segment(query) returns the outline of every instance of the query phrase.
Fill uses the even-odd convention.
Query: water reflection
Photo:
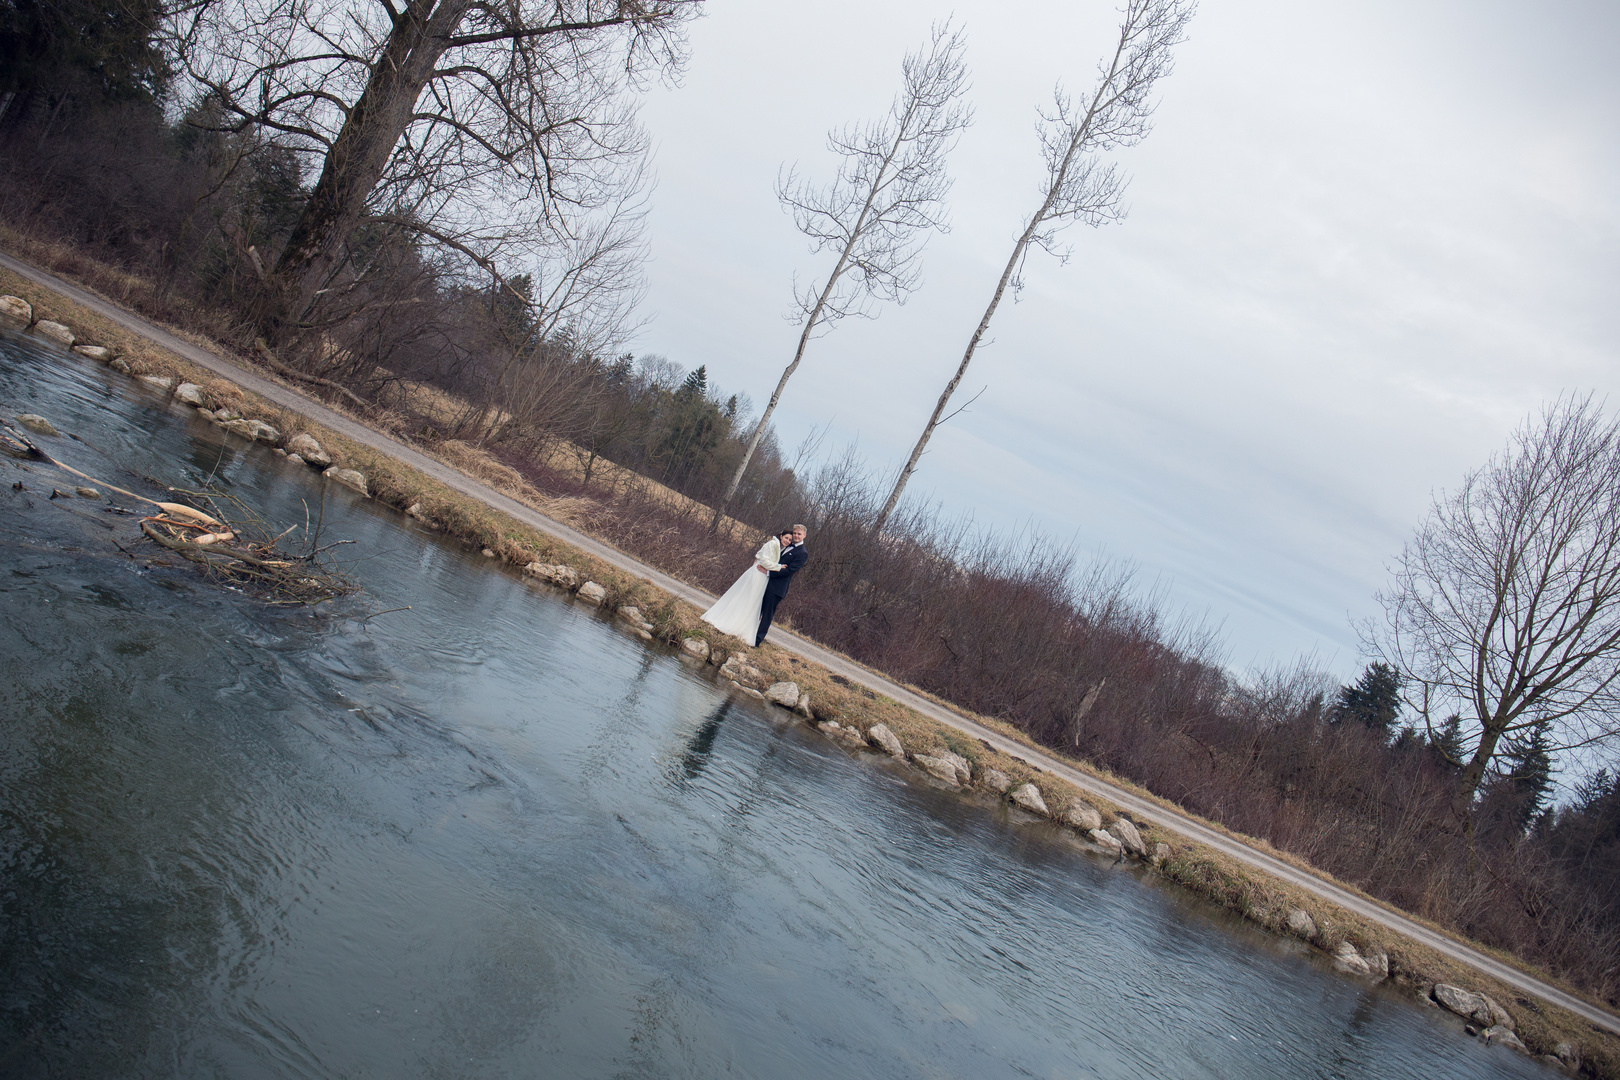
[[[712,753],[714,742],[722,724],[730,714],[733,703],[729,697],[720,702],[711,714],[706,717],[687,743],[681,759],[682,770],[687,780],[695,780],[702,774]]]

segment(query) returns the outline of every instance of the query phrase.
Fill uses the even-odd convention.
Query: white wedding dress
[[[780,569],[780,539],[771,537],[756,553],[755,561],[701,618],[723,632],[752,644],[758,632],[761,616],[762,603],[769,575],[758,571],[761,566],[768,570]]]

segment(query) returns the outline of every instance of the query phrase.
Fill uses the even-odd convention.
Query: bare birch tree
[[[961,97],[967,86],[963,35],[946,24],[934,27],[926,48],[907,55],[903,62],[903,87],[884,119],[829,134],[828,148],[842,159],[835,180],[820,188],[790,172],[778,184],[778,199],[792,212],[797,227],[811,239],[813,251],[836,251],[833,267],[820,286],[794,291],[802,328],[793,358],[783,371],[722,497],[717,501],[710,529],[716,527],[733,499],[784,390],[817,332],[850,315],[871,316],[874,300],[902,302],[919,281],[919,256],[929,231],[947,229],[942,202],[950,187],[944,160],[973,115]]]
[[[1565,397],[1519,427],[1505,452],[1466,477],[1456,492],[1435,498],[1427,519],[1396,561],[1393,586],[1378,596],[1386,614],[1382,624],[1361,627],[1367,649],[1402,672],[1408,681],[1407,701],[1435,734],[1435,718],[1459,713],[1474,750],[1462,756],[1453,809],[1464,814],[1504,742],[1546,727],[1552,749],[1571,749],[1620,736],[1620,420],[1606,420],[1592,398]]]
[[[1058,246],[1057,234],[1077,220],[1094,226],[1120,219],[1127,180],[1115,163],[1103,161],[1099,155],[1140,142],[1148,134],[1155,105],[1151,95],[1157,82],[1172,71],[1172,48],[1182,40],[1195,8],[1195,0],[1127,0],[1114,51],[1099,66],[1099,79],[1091,94],[1078,103],[1059,87],[1050,113],[1040,113],[1039,135],[1046,169],[1039,206],[1028,218],[954,374],[946,386],[875,522],[880,532],[893,513],[936,427],[949,417],[945,414],[1009,286],[1018,289],[1017,277],[1032,245],[1066,260],[1069,253]]]
[[[305,155],[315,167],[316,183],[269,276],[278,303],[268,330],[296,330],[355,260],[355,233],[367,224],[407,231],[415,241],[457,254],[494,275],[554,244],[577,245],[585,220],[620,201],[626,181],[639,176],[646,144],[628,95],[649,73],[675,70],[683,58],[682,24],[697,0],[406,0],[196,0],[178,7],[169,27],[180,68],[201,96],[217,106],[225,130],[262,130]]]

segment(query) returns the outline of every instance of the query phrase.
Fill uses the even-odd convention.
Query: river
[[[693,661],[631,637],[601,616],[280,457],[228,435],[134,381],[24,336],[0,332],[0,411],[42,413],[65,434],[38,440],[49,452],[101,479],[157,498],[159,482],[224,487],[279,527],[315,519],[364,593],[310,610],[271,607],[179,566],[148,565],[155,552],[107,502],[46,496],[83,482],[4,458],[0,528],[0,1077],[1037,1077],[1041,1078],[1522,1077],[1555,1075],[1523,1056],[1464,1037],[1460,1022],[1396,989],[1340,976],[1300,944],[1271,937],[1139,869],[1091,854],[1061,830],[927,784],[873,755],[853,757],[772,707],[724,692]]]

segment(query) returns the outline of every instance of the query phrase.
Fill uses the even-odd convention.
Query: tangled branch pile
[[[318,523],[312,533],[306,512],[304,552],[285,551],[279,545],[300,527],[294,524],[274,536],[260,517],[237,497],[216,490],[192,491],[170,488],[172,493],[213,508],[212,514],[185,503],[154,500],[105,482],[57,460],[16,429],[0,423],[0,450],[13,457],[42,462],[149,506],[156,511],[139,519],[140,531],[148,540],[203,568],[210,575],[250,589],[271,602],[281,604],[315,604],[357,591],[359,587],[341,572],[323,563],[319,556],[330,549],[354,542],[346,540],[320,547]]]
[[[216,507],[223,501],[236,507],[233,522],[180,503],[153,503],[159,512],[142,518],[139,524],[144,537],[203,568],[210,574],[265,594],[272,603],[314,604],[356,591],[357,587],[341,573],[320,564],[318,557],[324,549],[310,542],[302,555],[281,550],[280,543],[299,526],[292,526],[272,538],[261,522],[239,499],[217,492],[177,492]],[[243,534],[250,529],[261,537],[255,541]],[[339,541],[335,546],[353,541]]]

